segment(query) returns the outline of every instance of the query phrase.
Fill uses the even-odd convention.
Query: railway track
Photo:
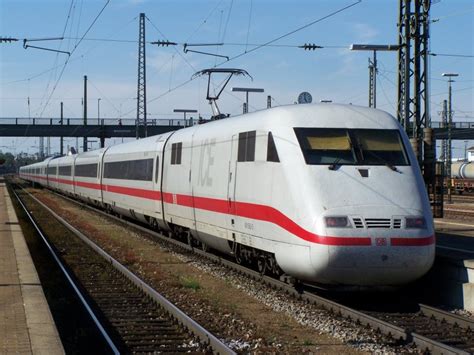
[[[464,201],[473,202],[474,204],[474,194],[467,194],[459,195],[456,194],[452,195],[452,200],[457,201]]]
[[[474,208],[470,209],[466,209],[465,207],[459,207],[455,206],[457,207],[452,207],[444,208],[444,211],[448,217],[473,217],[474,215]]]
[[[57,214],[33,196],[23,191],[17,193],[14,188],[13,192],[19,203],[43,239],[97,327],[109,346],[112,353],[180,353],[184,352],[205,353],[234,354],[234,352],[208,331],[195,322],[166,299],[146,284]],[[45,221],[44,217],[48,218],[45,223],[57,223],[58,234],[46,237],[42,231]]]
[[[353,305],[353,302],[338,301],[333,298],[323,297],[315,293],[313,288],[307,285],[302,285],[296,288],[292,285],[261,274],[224,258],[193,247],[187,244],[162,235],[143,226],[108,214],[96,208],[58,194],[63,198],[92,210],[144,233],[150,237],[172,245],[227,267],[252,279],[257,280],[292,296],[326,309],[334,313],[353,320],[365,326],[369,326],[406,344],[414,343],[421,352],[427,352],[435,354],[474,354],[474,320],[452,314],[432,307],[411,301],[409,306],[405,305],[402,309],[394,309],[392,304],[387,304],[382,301],[378,301],[377,306],[370,310],[366,310],[367,303]]]

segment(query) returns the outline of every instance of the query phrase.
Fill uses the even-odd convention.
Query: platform
[[[0,354],[64,354],[64,350],[47,302],[44,295],[43,290],[10,199],[4,180],[0,176]]]
[[[439,291],[440,300],[454,307],[474,311],[474,222],[452,219],[435,219],[436,237],[436,260],[434,265],[428,276]]]
[[[438,254],[449,257],[464,259],[474,259],[474,222],[452,219],[442,218],[444,219],[435,219],[436,238],[437,250]]]

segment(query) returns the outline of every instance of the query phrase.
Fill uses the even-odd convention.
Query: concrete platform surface
[[[451,257],[461,259],[474,259],[474,223],[469,221],[463,221],[452,219],[435,219],[436,240],[437,248],[437,253],[447,257]]]
[[[64,350],[48,305],[43,292],[42,287],[19,224],[3,179],[0,177],[0,354],[64,354]]]
[[[470,311],[474,311],[474,223],[470,221],[442,218],[444,219],[435,219],[436,237],[436,261],[431,273],[440,287],[439,288],[443,301],[455,307],[462,308]]]

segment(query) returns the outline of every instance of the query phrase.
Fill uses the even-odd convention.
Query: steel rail
[[[449,212],[455,214],[470,215],[474,215],[474,209],[464,209],[448,208],[444,208],[445,212]]]
[[[167,311],[173,317],[181,324],[192,332],[204,342],[209,344],[215,354],[237,354],[210,332],[203,327],[142,280],[119,262],[95,243],[42,202],[28,192],[24,191],[33,199],[50,213],[63,225],[110,263],[115,268],[131,281],[133,284],[142,290]]]
[[[464,254],[473,254],[474,256],[474,250],[465,249],[452,247],[447,246],[438,244],[437,246],[436,244],[436,249],[438,252],[449,251],[447,252],[452,251]]]
[[[467,355],[471,353],[465,351],[428,338],[407,329],[402,328],[372,316],[325,298],[306,291],[299,291],[289,284],[262,274],[221,257],[191,246],[183,242],[173,239],[134,222],[111,215],[98,208],[51,190],[48,190],[53,193],[80,206],[85,207],[107,217],[134,229],[140,231],[169,244],[172,244],[184,250],[192,252],[209,260],[230,268],[255,280],[261,281],[273,288],[281,290],[299,299],[307,301],[324,308],[334,313],[371,327],[379,331],[383,334],[390,336],[396,339],[401,339],[408,343],[413,342],[418,347],[423,350],[429,350],[432,354],[457,355]],[[444,311],[443,316],[445,321],[452,324],[460,324],[459,320],[459,316]],[[441,311],[436,313],[438,316],[443,311],[424,305],[420,305],[420,309],[424,310],[426,315],[434,310]]]
[[[94,323],[99,330],[102,336],[109,346],[111,350],[114,354],[120,354],[119,350],[101,323],[84,296],[81,292],[71,276],[52,247],[36,222],[21,199],[16,192],[12,188],[11,192],[12,191],[16,198],[22,208],[37,232],[41,238],[52,256],[78,297]]]
[[[420,308],[420,311],[424,314],[429,317],[433,317],[438,320],[445,321],[448,323],[456,325],[462,328],[469,329],[474,331],[474,319],[464,317],[439,309],[423,304],[419,304]]]

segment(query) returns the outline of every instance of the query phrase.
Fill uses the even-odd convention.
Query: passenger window
[[[110,162],[106,162],[104,166],[104,178],[123,179],[128,180],[153,181],[153,159],[151,158],[149,159],[145,159],[124,161]]]
[[[239,133],[238,150],[238,154],[237,161],[242,162],[255,161],[255,153],[256,135],[256,131],[245,132]]]
[[[273,136],[271,132],[268,133],[267,153],[267,161],[270,162],[280,162],[279,159],[278,153],[274,142]]]

